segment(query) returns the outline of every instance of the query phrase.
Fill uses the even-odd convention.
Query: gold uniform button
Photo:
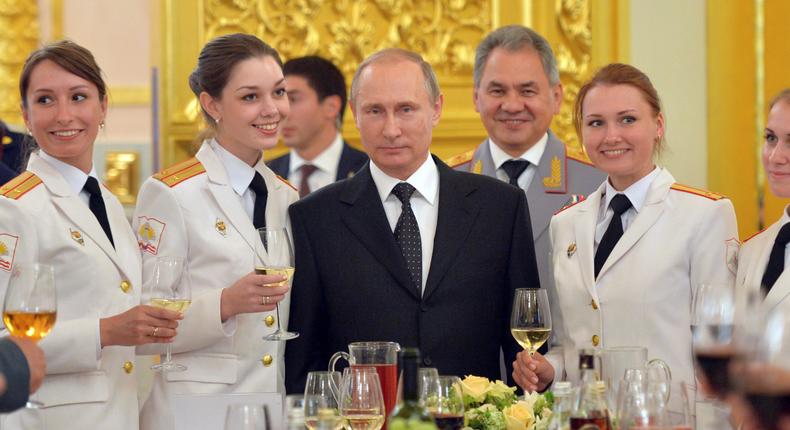
[[[275,322],[275,318],[274,317],[270,315],[265,318],[265,323],[267,327],[271,327],[273,326]]]
[[[268,367],[269,366],[273,363],[273,358],[271,355],[267,354],[262,359],[263,364]]]
[[[592,338],[592,342],[593,346],[597,346],[599,343],[599,336],[597,335],[593,335]]]
[[[131,283],[128,281],[123,281],[120,286],[123,292],[126,293],[130,291],[131,287]]]
[[[124,371],[127,373],[132,373],[133,369],[133,364],[130,362],[126,362],[124,365]]]
[[[591,300],[591,305],[594,310],[597,310],[598,308],[598,307],[595,301],[593,300]]]

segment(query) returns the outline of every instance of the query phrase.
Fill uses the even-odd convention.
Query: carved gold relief
[[[26,58],[37,47],[39,35],[39,25],[37,21],[37,4],[35,0],[0,0],[0,52],[0,117],[4,121],[23,125],[19,107],[20,100],[18,87],[19,77]]]
[[[131,205],[136,204],[136,197],[138,193],[139,173],[139,156],[137,152],[122,152],[108,151],[105,156],[105,184],[110,190],[119,200],[122,204]]]
[[[434,67],[438,73],[470,75],[474,61],[474,49],[481,38],[491,30],[491,0],[339,0],[333,1],[313,0],[205,0],[205,41],[233,32],[245,32],[256,35],[274,46],[284,59],[314,54],[323,56],[334,62],[346,76],[352,75],[359,63],[370,54],[386,47],[401,47],[421,53]]]
[[[572,122],[572,109],[580,88],[588,77],[590,71],[592,42],[591,33],[591,6],[589,0],[556,0],[555,7],[556,18],[560,33],[560,40],[555,49],[560,77],[564,90],[564,98],[560,113],[556,120],[555,132],[562,141],[571,146],[583,149],[575,132]]]

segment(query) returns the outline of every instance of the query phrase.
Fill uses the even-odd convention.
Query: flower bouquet
[[[539,395],[536,391],[526,395],[521,401],[515,393],[516,387],[509,387],[501,381],[490,382],[487,378],[469,375],[462,380],[461,384],[466,412],[466,426],[464,430],[476,429],[481,430],[547,430],[554,398],[551,390]]]

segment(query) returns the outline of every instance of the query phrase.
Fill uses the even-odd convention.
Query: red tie
[[[299,189],[299,193],[300,199],[311,193],[308,183],[308,177],[318,168],[315,166],[307,164],[301,166],[300,169],[302,176],[301,183]]]

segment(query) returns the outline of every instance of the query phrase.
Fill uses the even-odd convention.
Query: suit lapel
[[[471,204],[467,198],[475,189],[462,174],[454,171],[434,156],[439,171],[440,185],[438,215],[432,258],[423,296],[426,300],[433,293],[456,257],[465,242],[480,209]]]
[[[353,161],[350,157],[350,147],[344,140],[343,145],[343,149],[339,161],[336,176],[336,181],[339,181],[348,178],[350,173],[353,173]]]
[[[344,188],[341,192],[340,200],[344,205],[344,215],[342,219],[351,232],[357,238],[376,260],[392,274],[394,278],[416,298],[418,297],[407,266],[390,227],[375,184],[370,173],[369,165],[366,165],[358,174],[344,182]]]
[[[258,239],[255,227],[244,209],[237,195],[231,186],[225,169],[221,161],[216,155],[209,145],[203,145],[196,156],[205,168],[208,176],[207,185],[217,203],[227,218],[230,224],[236,228],[236,229],[254,252],[255,244]]]
[[[617,243],[601,269],[599,277],[603,276],[607,270],[629,251],[642,237],[657,220],[665,208],[665,198],[669,191],[670,187],[674,184],[674,180],[670,174],[663,169],[661,172],[651,184],[643,208],[634,219],[632,224],[627,228],[623,235]]]
[[[565,162],[565,145],[554,137],[553,133],[549,132],[549,139],[534,176],[527,191],[527,201],[531,208],[560,208],[568,204],[569,201],[567,193],[549,192],[543,183],[543,178],[551,178],[552,174],[552,159],[556,158]],[[533,234],[534,238],[538,238],[546,231],[550,224],[550,220],[553,215],[550,210],[538,210],[532,209],[530,213]],[[567,172],[564,165],[563,170],[562,184],[567,184]]]
[[[599,189],[583,202],[579,203],[581,209],[574,216],[574,227],[578,258],[583,282],[585,286],[593,298],[598,302],[597,289],[595,288],[594,269],[594,250],[595,230],[597,222],[598,212],[601,202],[601,195],[605,186],[604,182]],[[554,252],[565,252],[565,249],[555,249]],[[559,244],[561,248],[567,244]]]

